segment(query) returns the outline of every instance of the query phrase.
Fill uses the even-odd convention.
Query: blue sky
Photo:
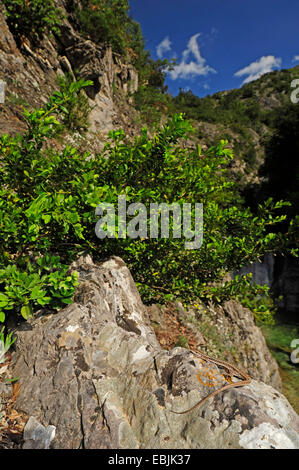
[[[154,59],[176,57],[178,65],[173,72],[168,73],[166,81],[170,93],[177,95],[179,88],[190,89],[200,97],[223,90],[238,88],[243,84],[255,79],[265,72],[299,65],[299,0],[134,0],[130,0],[132,17],[139,22],[146,40],[146,46]]]

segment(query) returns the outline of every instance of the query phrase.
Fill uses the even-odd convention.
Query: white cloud
[[[233,75],[239,77],[246,75],[248,77],[241,83],[243,84],[248,83],[259,78],[264,74],[273,71],[274,68],[281,66],[281,58],[277,58],[272,55],[267,56],[263,56],[259,59],[240,70]]]
[[[179,78],[183,79],[190,78],[201,75],[206,76],[210,72],[217,73],[213,68],[206,64],[206,60],[201,56],[199,47],[196,39],[200,36],[200,32],[191,37],[187,45],[187,47],[183,52],[182,61],[177,65],[174,68],[170,73],[170,77],[174,80]],[[191,61],[187,63],[189,56],[193,56],[195,60],[191,60]]]
[[[171,41],[170,41],[168,36],[166,36],[156,48],[156,52],[158,57],[161,58],[163,57],[164,53],[170,51],[171,49]]]
[[[299,60],[299,55],[295,55],[293,58],[292,62],[298,62]]]
[[[206,90],[210,89],[210,85],[208,83],[204,83],[203,86],[204,89]]]

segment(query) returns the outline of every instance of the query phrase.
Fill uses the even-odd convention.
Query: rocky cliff
[[[14,416],[25,416],[24,447],[87,448],[298,448],[298,417],[287,401],[280,393],[281,383],[276,362],[272,358],[250,312],[235,302],[228,302],[221,306],[204,305],[186,310],[178,303],[164,307],[155,305],[148,308],[143,305],[129,271],[119,258],[113,258],[98,267],[88,257],[75,264],[81,280],[74,304],[62,310],[56,315],[40,316],[16,329],[18,340],[12,359],[11,377],[18,376],[20,388],[0,387],[15,404]],[[6,83],[5,103],[0,105],[0,133],[14,134],[26,129],[21,110],[24,105],[41,106],[57,87],[57,76],[71,74],[78,78],[91,79],[94,84],[85,90],[92,109],[89,115],[90,127],[83,146],[94,151],[101,148],[109,130],[122,126],[130,136],[136,132],[136,113],[130,104],[129,94],[138,88],[138,74],[132,66],[126,63],[105,44],[100,45],[81,37],[68,19],[64,19],[60,36],[45,37],[35,48],[26,37],[18,44],[7,26],[3,5],[0,0],[0,79]],[[227,381],[215,363],[199,360],[190,350],[177,346],[181,341],[178,332],[189,341],[189,346],[237,364],[253,378],[249,386],[229,390],[212,398],[201,407],[183,415],[176,415],[171,411],[187,409]],[[200,383],[198,376],[218,376],[217,382]],[[290,285],[286,274],[280,278],[282,289]],[[171,321],[176,324],[176,335],[172,330]],[[61,7],[65,12],[65,1],[59,1]]]
[[[5,98],[5,103],[0,105],[0,132],[13,134],[24,130],[25,123],[22,118],[22,106],[27,105],[37,107],[45,103],[54,90],[58,89],[57,76],[69,73],[74,74],[77,79],[83,78],[93,81],[94,85],[86,89],[92,110],[89,116],[90,127],[87,139],[94,151],[102,142],[110,129],[122,127],[130,134],[135,133],[135,128],[132,122],[134,111],[125,98],[128,93],[136,91],[138,86],[138,75],[134,67],[123,62],[120,56],[112,52],[111,47],[107,45],[98,45],[80,36],[68,20],[64,19],[60,36],[45,36],[34,49],[27,38],[18,46],[7,25],[4,7],[0,0],[0,79],[6,83]],[[62,10],[66,13],[64,2],[60,2]]]

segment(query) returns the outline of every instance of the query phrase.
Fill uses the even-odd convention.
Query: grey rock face
[[[58,3],[65,15],[59,38],[47,37],[40,41],[37,48],[31,45],[29,39],[25,38],[21,45],[17,44],[7,25],[4,6],[0,0],[0,77],[6,84],[6,95],[5,106],[0,104],[0,133],[16,134],[18,132],[23,132],[26,128],[22,115],[22,107],[20,103],[27,103],[32,106],[39,107],[45,103],[50,95],[58,88],[56,81],[57,75],[72,74],[76,73],[76,78],[90,79],[94,82],[93,86],[85,88],[92,110],[89,116],[90,129],[87,137],[92,143],[92,148],[96,147],[94,142],[105,139],[108,132],[116,127],[123,127],[130,135],[136,132],[129,118],[131,109],[128,103],[124,103],[120,106],[115,102],[113,88],[117,88],[124,100],[128,92],[136,92],[138,85],[138,74],[134,67],[124,63],[121,57],[113,53],[110,46],[96,44],[84,38],[75,30],[67,19],[68,15],[62,2]],[[103,142],[98,149],[103,148]]]
[[[174,448],[299,448],[299,419],[285,397],[270,386],[254,380],[249,386],[228,390],[208,400],[201,406],[186,414],[174,414],[171,410],[182,411],[187,409],[212,391],[221,387],[226,381],[213,363],[202,361],[189,350],[178,348],[168,351],[162,350],[156,339],[147,315],[147,310],[142,303],[129,271],[121,259],[114,257],[98,266],[93,263],[89,256],[78,261],[73,267],[79,271],[81,282],[74,303],[55,314],[34,319],[22,330],[17,331],[17,348],[12,361],[12,373],[20,378],[20,391],[14,406],[32,416],[44,427],[55,426],[56,432],[50,447],[59,448]],[[205,377],[213,377],[211,383],[199,379]]]

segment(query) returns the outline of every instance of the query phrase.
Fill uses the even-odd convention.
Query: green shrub
[[[189,345],[188,344],[188,339],[185,335],[181,335],[178,339],[175,345],[175,347],[180,347],[188,349]]]
[[[46,32],[59,34],[61,21],[63,18],[62,10],[55,6],[54,0],[3,0],[6,10],[8,24],[14,35],[19,39],[23,36],[30,38],[34,42],[41,38]]]
[[[62,265],[59,258],[47,255],[38,258],[36,263],[32,264],[28,261],[22,269],[18,269],[16,265],[9,265],[0,270],[0,285],[5,286],[1,294],[0,292],[0,322],[5,320],[5,311],[16,309],[21,313],[22,317],[26,319],[33,315],[34,310],[51,304],[51,308],[60,308],[62,304],[67,304],[72,302],[72,298],[78,278],[77,273],[67,274],[68,266]]]
[[[227,141],[221,141],[219,145],[209,148],[203,156],[199,147],[195,150],[183,149],[178,144],[178,140],[186,136],[191,128],[181,115],[177,115],[150,140],[145,133],[132,143],[126,141],[122,133],[111,133],[114,140],[113,145],[107,145],[106,150],[108,158],[102,162],[99,182],[113,189],[115,195],[108,202],[116,202],[117,193],[126,192],[128,201],[153,202],[187,202],[191,203],[200,202],[204,203],[204,234],[202,247],[198,250],[184,250],[184,240],[180,239],[111,240],[101,241],[101,248],[105,254],[117,253],[126,259],[145,299],[159,295],[179,296],[189,299],[207,295],[204,284],[219,280],[226,271],[238,270],[243,265],[259,257],[262,253],[284,247],[288,241],[278,234],[268,233],[267,228],[285,219],[282,217],[274,217],[273,212],[281,208],[284,203],[274,203],[270,198],[264,205],[259,207],[259,213],[256,217],[242,204],[233,182],[227,180],[227,167],[232,157],[231,151],[225,148]]]
[[[90,37],[90,39],[96,43],[108,43],[112,46],[113,51],[126,56],[130,47],[132,47],[133,41],[136,41],[137,25],[129,15],[129,4],[128,0],[83,0],[80,7],[75,8],[76,16],[80,24],[80,29],[82,33]]]
[[[139,87],[136,93],[134,93],[134,104],[136,109],[140,112],[142,120],[148,127],[153,127],[160,123],[161,117],[164,113],[164,115],[168,113],[168,102],[169,100],[167,95],[162,93],[156,88],[147,86],[139,86]]]
[[[251,281],[252,277],[252,273],[240,276],[236,275],[234,279],[215,286],[210,286],[205,283],[202,284],[203,293],[207,299],[211,300],[215,303],[221,303],[233,299],[233,298],[237,300],[245,307],[249,308],[253,313],[257,323],[260,323],[270,325],[274,324],[274,318],[277,308],[274,300],[270,294],[270,288],[266,285],[253,284]],[[205,285],[206,287],[206,291],[204,291]]]
[[[0,179],[1,183],[0,196],[0,232],[1,236],[0,265],[0,321],[4,321],[6,312],[20,313],[25,319],[31,316],[36,309],[42,307],[58,308],[71,301],[77,282],[76,274],[67,274],[68,264],[62,263],[59,251],[63,252],[63,235],[70,231],[70,224],[79,238],[81,227],[76,223],[77,219],[76,211],[72,209],[71,198],[65,198],[63,189],[67,186],[68,179],[76,163],[75,150],[67,147],[62,155],[44,149],[44,142],[61,131],[62,123],[55,118],[59,112],[62,118],[68,114],[67,106],[72,97],[71,93],[91,83],[81,81],[64,93],[55,92],[45,107],[32,112],[24,111],[28,127],[27,133],[12,138],[7,135],[0,136]],[[56,251],[55,246],[58,242],[62,244],[61,249]]]
[[[227,180],[227,167],[233,156],[225,141],[208,149],[203,156],[200,146],[195,149],[182,148],[180,143],[192,129],[179,113],[149,139],[145,128],[140,136],[131,141],[127,140],[123,131],[110,131],[110,138],[101,154],[91,158],[68,144],[61,153],[50,147],[50,138],[56,134],[68,112],[66,105],[70,101],[69,91],[63,94],[57,91],[43,108],[25,113],[28,129],[25,134],[12,137],[5,135],[0,137],[0,233],[1,238],[0,259],[0,309],[2,322],[8,313],[29,316],[40,307],[58,308],[71,301],[77,281],[76,275],[67,274],[67,266],[80,254],[89,251],[96,261],[112,255],[120,255],[129,266],[145,301],[163,300],[177,295],[187,301],[198,298],[208,298],[211,283],[219,281],[225,272],[235,270],[269,251],[286,250],[290,239],[278,233],[269,232],[268,228],[284,219],[283,215],[275,218],[274,211],[283,207],[283,202],[275,203],[270,199],[260,206],[258,215],[254,215],[243,205],[233,183]],[[125,194],[128,202],[143,202],[148,209],[150,203],[190,203],[194,211],[194,203],[204,203],[204,234],[202,247],[197,250],[185,250],[185,239],[174,238],[170,226],[170,238],[118,238],[118,230],[114,238],[98,239],[95,234],[95,208],[102,202],[117,203],[119,194]],[[91,82],[84,82],[80,86],[87,86]]]

